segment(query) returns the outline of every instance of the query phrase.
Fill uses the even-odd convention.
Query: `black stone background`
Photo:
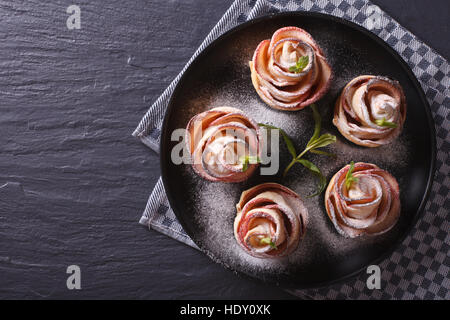
[[[289,299],[293,297],[279,289],[239,277],[212,262],[203,254],[168,237],[137,224],[150,193],[159,176],[159,157],[130,135],[150,105],[178,73],[211,29],[231,4],[232,0],[194,0],[64,1],[13,0],[0,2],[0,298],[24,298],[31,299],[54,298],[223,299]],[[450,58],[449,29],[449,4],[447,0],[373,0],[378,5],[446,58]],[[66,267],[72,264],[81,266],[82,289],[69,291],[66,287]],[[66,7],[75,3],[81,7],[81,30],[68,30],[66,26]]]

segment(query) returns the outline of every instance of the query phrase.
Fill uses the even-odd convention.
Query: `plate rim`
[[[421,86],[419,81],[405,60],[384,40],[364,27],[346,19],[328,14],[316,12],[302,11],[293,11],[291,12],[282,12],[266,14],[242,23],[228,30],[215,39],[200,52],[186,68],[177,83],[169,99],[164,115],[161,131],[161,136],[159,144],[160,156],[159,154],[162,181],[170,206],[181,225],[187,234],[198,247],[202,253],[206,254],[212,261],[220,265],[224,268],[238,274],[239,276],[262,283],[275,285],[287,289],[302,289],[321,288],[349,281],[364,272],[369,265],[378,264],[390,257],[411,232],[424,212],[425,206],[428,200],[433,185],[436,167],[436,131],[434,119],[431,112],[431,108],[427,100],[426,95]],[[266,20],[287,17],[304,17],[304,16],[329,20],[342,24],[364,34],[380,45],[394,57],[404,70],[414,86],[420,97],[421,102],[425,107],[425,111],[431,135],[430,147],[431,155],[430,168],[428,173],[426,187],[420,203],[409,224],[403,233],[392,243],[387,250],[371,261],[366,266],[362,267],[355,271],[332,280],[314,283],[304,284],[281,285],[277,282],[269,280],[253,277],[244,272],[222,263],[208,250],[199,243],[195,239],[184,220],[182,212],[175,204],[176,202],[173,195],[169,187],[167,173],[168,169],[167,154],[163,151],[165,150],[164,143],[167,139],[168,135],[168,115],[173,108],[174,104],[174,98],[180,89],[180,85],[202,57],[206,55],[224,39],[228,37],[232,34],[238,32],[247,27]]]

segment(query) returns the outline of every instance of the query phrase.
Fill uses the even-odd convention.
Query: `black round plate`
[[[322,286],[356,275],[369,265],[378,263],[391,252],[409,232],[423,209],[434,176],[435,142],[434,124],[423,92],[417,80],[407,65],[392,48],[372,33],[353,23],[332,16],[316,13],[296,12],[265,16],[240,25],[218,38],[196,58],[181,78],[171,98],[163,123],[161,143],[161,163],[162,177],[171,207],[185,230],[198,246],[213,259],[231,270],[286,287],[304,288]],[[257,95],[251,83],[248,62],[259,42],[270,38],[274,31],[284,26],[297,26],[309,32],[324,51],[334,71],[334,79],[330,90],[317,104],[322,116],[323,131],[335,134],[339,141],[327,149],[337,154],[336,160],[317,155],[308,155],[307,158],[317,164],[329,180],[343,166],[351,161],[371,162],[392,173],[400,184],[402,210],[400,219],[393,229],[381,236],[347,239],[337,234],[325,212],[323,194],[313,198],[305,197],[314,191],[318,182],[301,166],[294,167],[287,178],[282,179],[280,173],[274,176],[255,175],[244,183],[233,184],[208,182],[199,178],[188,164],[175,165],[171,160],[171,151],[178,141],[170,141],[174,129],[185,128],[191,117],[205,110],[224,105],[240,108],[258,122],[270,123],[285,130],[292,138],[298,151],[303,149],[313,132],[313,120],[309,108],[295,112],[277,111],[264,104]],[[289,258],[264,260],[251,257],[238,247],[233,234],[233,221],[236,213],[235,206],[242,191],[265,181],[276,181],[289,187],[302,196],[310,214],[310,220],[305,238],[301,241],[297,250]],[[389,145],[377,148],[358,147],[345,139],[331,123],[334,103],[344,85],[353,78],[363,74],[383,75],[398,80],[403,87],[407,98],[408,110],[404,130],[398,139]],[[291,158],[283,145],[280,151],[280,172]]]

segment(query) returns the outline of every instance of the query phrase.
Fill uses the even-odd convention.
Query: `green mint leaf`
[[[349,170],[347,172],[345,179],[345,183],[347,190],[350,189],[353,183],[358,181],[358,178],[353,176],[354,167],[354,163],[355,162],[351,161]]]
[[[248,169],[248,165],[249,163],[248,158],[246,158],[243,163],[242,171],[244,172]]]
[[[337,155],[332,153],[320,150],[317,150],[313,149],[309,151],[312,153],[319,154],[319,155],[323,155],[335,158],[337,157]]]
[[[281,133],[284,141],[286,145],[288,150],[294,159],[297,156],[295,148],[293,143],[290,139],[288,135],[282,130],[280,130]]]
[[[262,238],[260,241],[261,244],[267,244],[273,249],[277,249],[277,247],[270,237],[264,237],[266,238]]]
[[[317,176],[319,180],[318,189],[314,194],[308,196],[308,198],[314,197],[317,196],[322,193],[326,186],[326,179],[323,175],[318,167],[311,162],[305,159],[300,159],[296,161],[301,164],[308,169],[315,175]]]
[[[380,119],[375,120],[375,123],[380,126],[385,127],[393,128],[397,128],[398,125],[396,123],[388,121],[384,118]]]
[[[312,103],[311,108],[313,112],[313,116],[315,124],[315,127],[313,135],[309,141],[307,145],[308,150],[309,150],[313,151],[314,149],[324,147],[332,143],[336,142],[336,136],[329,134],[324,134],[320,136],[321,126],[321,118],[320,114],[317,109],[317,107],[313,104]],[[330,153],[322,152],[317,152],[315,153],[322,154],[333,155]]]
[[[315,127],[313,135],[309,141],[307,145],[308,147],[311,144],[319,137],[321,129],[321,118],[320,113],[319,113],[315,104],[311,104],[313,105],[310,105],[311,109],[312,109],[314,121],[315,123]]]
[[[323,134],[309,145],[310,150],[311,149],[315,149],[327,146],[328,145],[336,142],[336,136],[329,134]]]
[[[257,156],[248,156],[249,162],[252,164],[261,163],[261,161],[259,157]]]
[[[297,69],[301,71],[298,72],[304,71],[302,70],[308,65],[309,61],[309,56],[306,55],[299,58],[296,64]]]
[[[249,163],[254,164],[259,163],[261,162],[259,157],[255,156],[242,156],[239,158],[240,164],[241,162],[243,166],[242,171],[243,172],[245,172],[248,168]]]
[[[292,141],[283,129],[275,127],[275,126],[265,124],[261,123],[258,123],[258,125],[266,128],[279,130],[286,145],[288,150],[294,159],[297,156],[296,151],[294,145]]]
[[[301,164],[312,172],[319,174],[321,174],[321,172],[319,168],[311,162],[305,159],[297,159],[299,160],[295,160],[299,163],[301,163]]]
[[[303,56],[299,58],[295,66],[291,66],[289,69],[290,73],[291,72],[299,73],[302,72],[309,62],[309,57],[307,56]]]

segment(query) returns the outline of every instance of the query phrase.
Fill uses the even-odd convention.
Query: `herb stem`
[[[283,173],[283,177],[284,177],[288,174],[287,173],[290,169],[295,163],[295,159],[293,160],[292,160],[290,164],[286,167]]]
[[[323,175],[318,167],[308,160],[302,158],[306,153],[310,151],[318,154],[330,156],[334,156],[333,154],[328,152],[316,149],[324,147],[336,142],[336,136],[327,133],[320,135],[321,127],[321,119],[320,114],[317,110],[316,106],[312,103],[311,107],[313,114],[315,126],[313,135],[302,152],[297,155],[294,145],[287,134],[282,129],[274,127],[275,126],[260,123],[259,125],[271,129],[278,129],[282,136],[289,151],[292,156],[292,160],[285,169],[282,176],[285,177],[290,169],[298,162],[319,178],[319,191],[310,196],[319,195],[324,189],[326,185],[326,179]]]
[[[295,157],[285,169],[283,175],[283,177],[285,177],[290,169],[297,161],[297,160],[301,159],[301,158],[304,154],[310,150],[310,147],[308,147],[300,153],[297,157]]]

